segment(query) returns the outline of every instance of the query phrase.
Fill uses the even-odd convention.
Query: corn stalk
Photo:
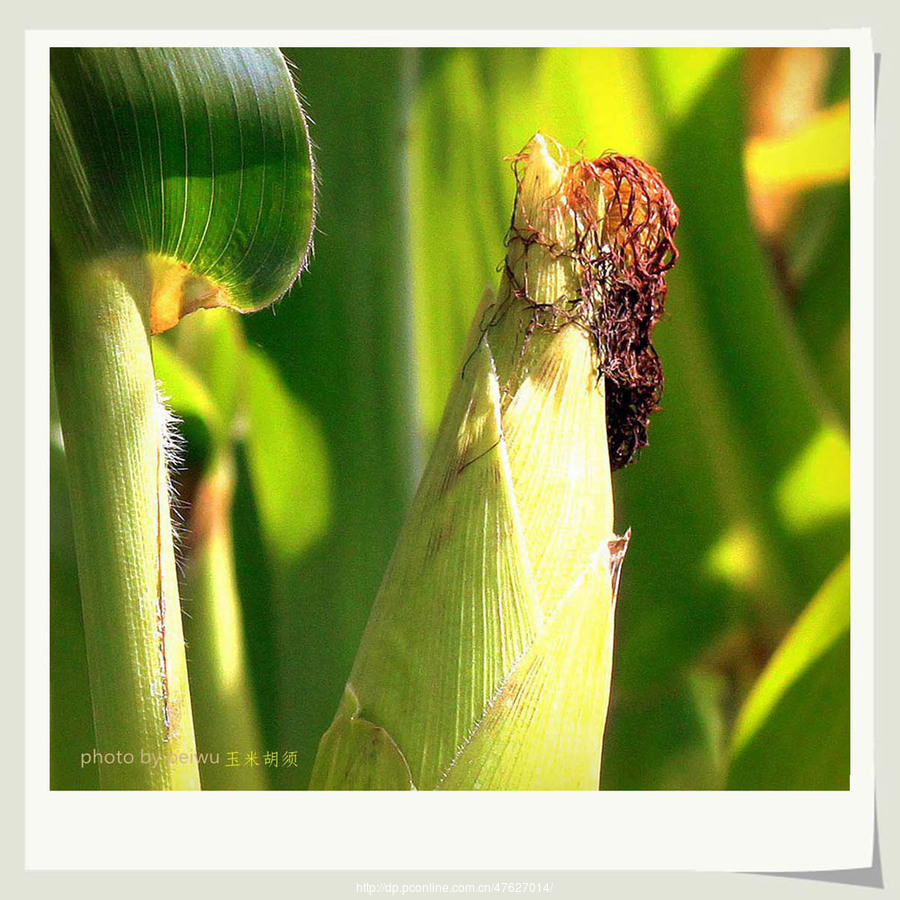
[[[51,313],[55,375],[68,467],[97,746],[87,764],[98,766],[104,788],[198,788],[199,782],[173,549],[168,484],[169,434],[165,409],[157,394],[150,339],[199,307],[227,306],[245,311],[267,305],[286,291],[303,265],[312,228],[312,172],[306,124],[284,61],[276,50],[204,49],[57,49],[51,53],[51,239],[53,250]]]

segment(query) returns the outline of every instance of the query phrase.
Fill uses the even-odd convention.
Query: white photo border
[[[26,865],[27,869],[314,870],[668,870],[797,872],[870,867],[874,817],[874,205],[874,53],[869,29],[811,31],[468,31],[376,30],[354,31],[32,31],[26,33],[26,568],[25,613],[26,635]],[[851,780],[847,792],[716,792],[368,793],[266,792],[150,793],[49,791],[49,437],[46,404],[49,393],[49,116],[49,48],[53,46],[835,46],[851,48],[851,360],[852,444]],[[528,829],[509,828],[515,822],[528,822]]]

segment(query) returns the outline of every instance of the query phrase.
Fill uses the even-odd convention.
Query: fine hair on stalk
[[[159,461],[159,484],[164,483],[169,503],[172,536],[174,547],[176,564],[183,575],[183,554],[184,503],[178,491],[176,476],[184,467],[187,445],[186,440],[179,428],[182,419],[169,407],[169,398],[163,393],[161,384],[157,382],[155,410],[159,431],[160,456]]]

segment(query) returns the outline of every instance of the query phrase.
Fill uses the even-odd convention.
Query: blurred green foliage
[[[849,769],[849,182],[846,176],[791,188],[792,211],[777,234],[760,232],[744,159],[749,138],[748,109],[761,89],[741,49],[287,49],[312,123],[319,189],[315,255],[309,270],[278,307],[233,324],[199,357],[175,339],[171,348],[190,359],[203,389],[177,391],[190,446],[181,482],[189,486],[210,461],[211,432],[224,433],[239,472],[232,516],[245,641],[265,750],[298,751],[298,767],[267,770],[270,787],[305,788],[319,738],[333,718],[370,609],[458,366],[465,332],[484,289],[497,283],[515,187],[508,161],[538,129],[593,156],[608,150],[640,156],[660,170],[681,209],[680,260],[670,278],[668,313],[655,334],[666,375],[665,394],[640,461],[616,475],[617,527],[634,531],[620,591],[613,693],[604,752],[602,786],[609,789],[848,788]],[[83,657],[71,595],[71,549],[66,542],[61,458],[54,457],[51,500],[54,667],[74,686]],[[58,698],[52,707],[54,743],[89,739],[89,704]],[[849,52],[822,50],[827,76],[818,103],[829,108],[849,95]],[[55,787],[86,786],[74,749],[53,754]]]

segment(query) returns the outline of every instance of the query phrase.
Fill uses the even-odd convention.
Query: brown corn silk
[[[663,314],[667,291],[666,274],[679,258],[674,239],[680,212],[657,170],[637,158],[609,154],[593,160],[580,159],[568,166],[561,189],[577,223],[573,248],[554,248],[537,229],[518,227],[514,219],[507,242],[539,243],[575,261],[580,275],[577,294],[550,306],[534,303],[507,263],[505,271],[512,295],[531,304],[536,313],[532,328],[557,328],[567,322],[576,322],[591,335],[598,358],[598,375],[606,378],[607,435],[612,470],[621,468],[633,460],[640,449],[647,445],[649,416],[658,409],[663,385],[662,366],[652,342],[652,331]],[[526,157],[515,157],[514,168]]]

